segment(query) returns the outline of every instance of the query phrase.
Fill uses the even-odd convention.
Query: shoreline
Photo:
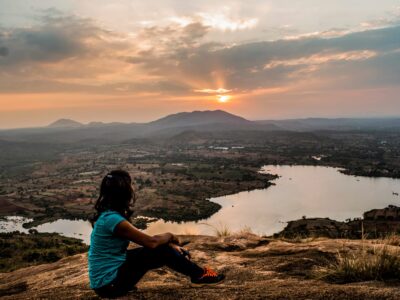
[[[137,199],[134,210],[134,217],[143,216],[177,222],[205,220],[220,210],[220,205],[209,200],[216,197],[232,195],[242,191],[249,191],[266,188],[274,183],[270,182],[276,177],[269,174],[261,174],[256,168],[243,166],[239,168],[233,167],[225,167],[219,163],[214,166],[208,162],[207,166],[197,170],[196,166],[180,167],[159,166],[155,168],[150,164],[146,175],[149,177],[145,180],[135,176],[135,171],[131,171],[137,190]],[[0,195],[0,201],[4,202],[14,210],[0,210],[0,216],[19,216],[34,219],[24,224],[24,228],[30,228],[60,219],[75,220],[88,220],[93,213],[94,198],[78,198],[76,203],[63,202],[57,201],[53,207],[52,201],[47,203],[45,199],[40,200],[45,209],[33,209],[29,207],[35,205],[36,201],[16,200],[14,195]],[[138,220],[138,226],[145,228],[146,220]],[[165,179],[156,179],[160,172],[164,173]],[[143,164],[135,167],[143,174]],[[222,169],[223,170],[216,173],[215,169]],[[96,185],[90,185],[93,189]]]
[[[177,215],[160,210],[148,210],[144,213],[135,213],[135,219],[132,220],[135,226],[141,229],[146,229],[149,223],[158,221],[178,223],[182,222],[201,221],[209,218],[220,210],[221,206],[217,203],[212,201],[209,197],[205,199],[200,199],[205,208],[202,210],[203,214],[201,215],[197,214],[195,215],[187,214],[183,212],[179,215]],[[224,190],[218,189],[214,191],[215,193],[212,198],[222,197],[232,195],[238,194],[245,191],[265,190],[272,185],[276,185],[275,180],[282,176],[274,173],[267,170],[267,166],[294,167],[302,166],[307,167],[315,167],[332,168],[344,175],[354,177],[375,178],[377,177],[352,175],[346,173],[344,168],[315,164],[311,165],[303,164],[289,164],[283,165],[279,164],[275,165],[271,164],[269,165],[264,165],[256,172],[262,176],[268,176],[268,179],[263,182],[258,181],[252,182],[248,182],[247,189],[244,189],[243,186],[239,187],[234,186],[228,193]],[[50,223],[60,220],[81,221],[87,221],[87,218],[81,218],[78,216],[72,217],[70,214],[70,217],[60,216],[42,216],[38,218],[34,217],[32,221],[22,223],[23,229],[29,229],[43,224]],[[15,216],[28,217],[22,214],[20,215],[12,215]],[[218,209],[210,209],[211,206],[213,208],[218,207]]]

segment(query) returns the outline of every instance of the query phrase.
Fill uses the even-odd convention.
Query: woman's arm
[[[165,233],[157,235],[151,236],[144,233],[133,226],[130,222],[126,221],[122,221],[115,227],[114,231],[114,235],[119,237],[124,238],[136,243],[145,247],[151,248],[155,248],[159,246],[164,244],[171,243],[179,244],[179,240],[176,236],[171,233]]]

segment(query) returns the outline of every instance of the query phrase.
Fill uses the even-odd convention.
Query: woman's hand
[[[175,250],[179,253],[183,255],[184,254],[184,250],[179,246],[178,245],[173,243],[169,243],[169,246]]]
[[[172,244],[179,245],[180,245],[180,239],[176,236],[174,234],[170,233],[171,235],[170,243]]]
[[[169,243],[169,246],[175,250],[180,254],[184,256],[188,256],[187,257],[190,261],[191,257],[190,254],[187,249],[184,248],[180,246],[175,244]]]

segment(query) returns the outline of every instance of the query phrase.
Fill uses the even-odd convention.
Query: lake
[[[231,231],[239,231],[243,229],[249,229],[258,234],[270,235],[283,229],[288,221],[298,219],[303,216],[310,217],[327,217],[337,220],[345,220],[349,218],[361,217],[363,212],[375,208],[382,208],[391,204],[400,206],[400,197],[395,194],[400,192],[400,179],[375,178],[350,176],[340,173],[338,168],[315,166],[277,166],[269,165],[263,167],[260,172],[265,172],[280,175],[278,179],[274,180],[275,185],[263,189],[240,193],[210,199],[223,207],[208,219],[195,222],[176,223],[159,220],[150,224],[145,231],[149,234],[154,234],[168,231],[178,234],[215,234],[215,229],[227,228]],[[68,236],[80,238],[89,243],[91,228],[88,222],[82,221],[59,220],[54,222],[41,225],[35,229],[42,232],[58,232]]]

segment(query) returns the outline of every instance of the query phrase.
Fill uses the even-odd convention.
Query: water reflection
[[[29,231],[22,226],[23,224],[34,220],[26,218],[25,217],[17,216],[7,216],[5,217],[0,219],[0,232],[7,232],[18,231],[26,233]]]
[[[54,232],[59,233],[65,236],[70,237],[81,239],[87,244],[90,244],[90,236],[92,229],[91,225],[89,221],[77,220],[71,220],[59,219],[59,220],[52,222],[47,223],[40,225],[35,228],[40,232]]]
[[[196,222],[176,223],[159,220],[150,224],[146,232],[152,234],[168,231],[178,234],[215,234],[215,228],[227,227],[232,231],[238,231],[246,227],[256,233],[270,235],[283,229],[287,221],[301,218],[302,216],[313,217],[327,217],[338,220],[344,220],[348,218],[361,217],[364,211],[375,208],[382,208],[390,204],[400,206],[400,198],[396,193],[400,192],[400,180],[387,178],[373,178],[348,176],[341,173],[335,168],[307,166],[271,166],[263,167],[262,171],[282,176],[274,181],[275,185],[265,189],[239,193],[211,199],[221,205],[222,209],[208,219]],[[41,232],[58,232],[68,236],[82,239],[88,244],[90,240],[91,226],[87,221],[56,220],[57,221],[40,225],[36,229]]]
[[[288,221],[301,218],[302,216],[313,217],[327,217],[338,220],[344,220],[348,218],[361,217],[364,211],[375,208],[382,208],[390,204],[400,205],[400,197],[392,193],[400,190],[400,180],[387,178],[375,178],[348,176],[340,173],[338,168],[306,166],[271,166],[264,166],[262,171],[282,176],[274,181],[275,185],[266,189],[240,193],[211,199],[224,207],[220,211],[201,223],[207,223],[215,227],[221,227],[220,223],[234,231],[238,231],[246,227],[251,228],[254,233],[270,235],[283,229]],[[211,234],[215,231],[212,227],[193,222],[178,224],[160,220],[150,225],[147,232],[152,233],[163,231],[172,231],[178,233]]]

